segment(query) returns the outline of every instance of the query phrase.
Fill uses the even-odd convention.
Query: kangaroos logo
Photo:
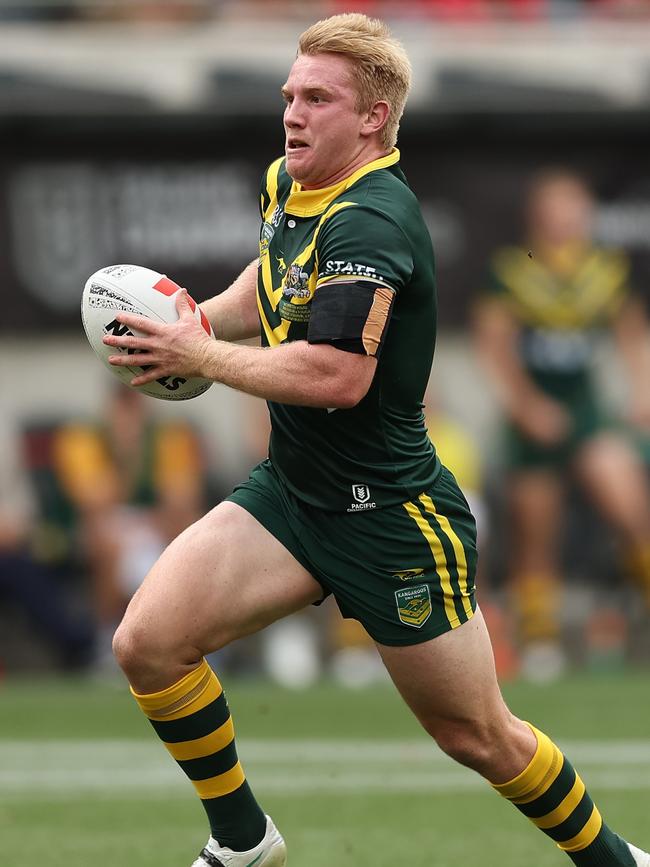
[[[413,568],[408,570],[396,571],[393,572],[394,577],[404,582],[411,580],[422,575],[425,569],[421,568]]]
[[[395,591],[395,596],[399,620],[406,625],[419,629],[428,620],[432,612],[432,608],[429,585],[423,585],[411,586]]]

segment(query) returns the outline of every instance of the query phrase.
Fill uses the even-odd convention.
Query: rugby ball
[[[115,319],[118,312],[123,311],[147,317],[159,322],[168,323],[176,321],[178,317],[175,305],[177,294],[183,289],[166,276],[151,269],[134,265],[113,265],[98,270],[87,279],[82,295],[81,312],[83,326],[90,345],[100,360],[126,385],[130,385],[130,380],[141,372],[142,368],[135,366],[115,366],[108,363],[109,356],[130,351],[105,345],[102,340],[106,334],[120,335],[137,333]],[[186,400],[202,394],[213,384],[211,380],[196,377],[188,378],[171,375],[134,388],[145,394],[162,400]],[[193,299],[188,297],[195,316],[207,333],[214,337],[210,324],[206,316]]]

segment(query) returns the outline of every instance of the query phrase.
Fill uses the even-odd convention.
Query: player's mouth
[[[303,151],[310,146],[304,141],[300,139],[296,138],[289,138],[287,142],[286,148],[287,152],[296,153]]]

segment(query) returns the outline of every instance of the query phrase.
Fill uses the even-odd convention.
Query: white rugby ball
[[[164,275],[144,267],[133,265],[113,265],[98,270],[87,279],[82,295],[81,310],[83,326],[90,345],[100,360],[127,386],[133,377],[141,373],[142,368],[135,366],[115,366],[108,363],[108,356],[129,350],[106,346],[101,339],[107,334],[122,335],[136,333],[116,320],[116,314],[122,311],[144,316],[163,323],[175,322],[179,317],[175,306],[177,293],[183,289]],[[213,384],[211,380],[196,377],[190,378],[171,375],[135,388],[147,395],[165,400],[183,400],[195,397],[203,393]],[[207,333],[214,337],[209,321],[194,300],[188,297],[195,316]]]

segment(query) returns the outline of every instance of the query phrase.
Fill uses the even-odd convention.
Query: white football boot
[[[632,845],[628,843],[629,848],[635,860],[637,867],[650,867],[650,854],[643,851]]]
[[[283,867],[286,863],[286,846],[282,837],[268,815],[265,836],[257,846],[245,852],[238,852],[226,847],[221,847],[215,839],[211,837],[192,867]]]

